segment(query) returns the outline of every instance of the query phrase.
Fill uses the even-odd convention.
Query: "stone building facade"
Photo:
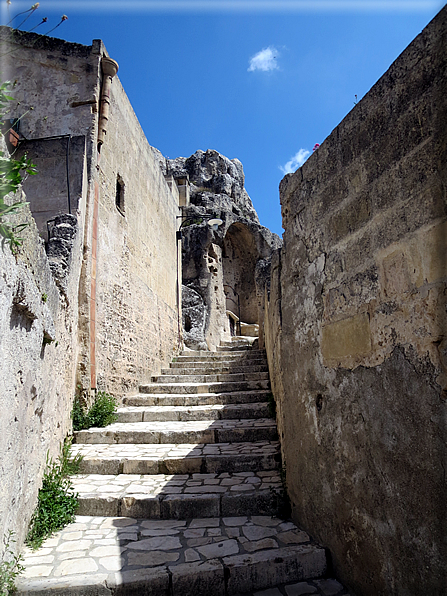
[[[116,74],[118,65],[109,58],[101,40],[85,46],[2,28],[3,76],[15,82],[10,114],[12,121],[20,118],[18,154],[25,152],[40,170],[37,176],[29,177],[22,186],[30,206],[19,216],[28,220],[24,244],[15,258],[8,250],[0,251],[1,328],[0,343],[2,381],[0,430],[2,490],[0,500],[0,534],[13,530],[21,544],[36,500],[47,452],[54,457],[70,428],[70,410],[76,390],[91,396],[91,390],[106,390],[120,398],[161,370],[178,351],[180,339],[178,326],[176,218],[180,212],[178,188],[170,188],[160,168],[156,150],[149,145]]]
[[[266,302],[266,343],[276,399],[287,483],[294,518],[331,551],[336,572],[358,594],[375,596],[445,594],[447,589],[446,515],[447,327],[447,128],[447,8],[443,9],[297,172],[286,176],[280,185],[285,247],[273,257],[270,295]]]

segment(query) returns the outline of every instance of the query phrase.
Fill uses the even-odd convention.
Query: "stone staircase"
[[[75,433],[73,453],[83,455],[81,474],[73,478],[75,489],[79,494],[80,506],[76,522],[46,541],[40,550],[25,552],[25,574],[17,582],[20,594],[84,595],[121,594],[168,596],[225,596],[257,593],[267,596],[305,594],[346,594],[342,586],[333,580],[323,579],[327,572],[326,552],[291,522],[281,518],[285,503],[280,473],[280,452],[275,421],[269,417],[270,388],[265,352],[232,343],[215,352],[185,352],[148,385],[141,386],[139,394],[125,398],[117,422],[103,429],[93,428]]]

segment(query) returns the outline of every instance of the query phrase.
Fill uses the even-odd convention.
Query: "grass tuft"
[[[77,431],[93,427],[104,427],[116,421],[117,417],[116,412],[118,405],[116,398],[103,391],[98,392],[92,405],[87,411],[81,403],[80,397],[76,396],[74,401],[72,413],[73,426],[73,430]]]
[[[55,462],[47,456],[47,465],[38,496],[38,503],[31,520],[26,542],[31,548],[36,549],[41,546],[42,542],[54,532],[61,529],[70,523],[74,521],[78,503],[77,495],[73,491],[73,487],[69,475],[77,473],[82,459],[79,455],[72,459],[70,453],[71,441],[66,441],[63,446],[59,457]]]

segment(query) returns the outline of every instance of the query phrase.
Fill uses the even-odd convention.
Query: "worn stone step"
[[[182,421],[207,420],[257,418],[267,418],[270,416],[269,405],[266,401],[257,403],[239,404],[231,404],[225,405],[221,404],[211,405],[189,406],[171,406],[167,405],[157,406],[134,406],[122,407],[117,410],[118,422],[124,423],[135,422],[164,421]]]
[[[264,390],[270,388],[269,380],[255,380],[251,381],[203,383],[190,383],[186,382],[180,383],[154,383],[142,385],[139,388],[140,393],[161,393],[184,394],[218,393],[227,392],[237,392],[255,390]]]
[[[187,520],[149,520],[127,517],[77,516],[76,521],[46,540],[38,551],[24,550],[25,573],[17,579],[18,594],[40,596],[49,592],[54,596],[120,595],[173,596],[231,596],[268,588],[286,582],[312,580],[324,577],[328,568],[324,549],[313,543],[308,535],[290,522],[268,516],[237,516],[202,518]]]
[[[123,423],[117,422],[104,428],[92,428],[75,432],[73,438],[73,443],[104,444],[167,444],[190,443],[207,444],[267,440],[277,440],[277,430],[275,421],[271,419],[259,418],[261,419],[185,421],[161,421]]]
[[[222,363],[194,362],[188,362],[184,363],[174,362],[170,362],[170,368],[162,369],[161,374],[186,374],[226,374],[224,373],[231,374],[249,372],[247,373],[262,372],[268,372],[268,368],[267,363],[260,360],[254,360],[253,363],[242,364],[238,363],[233,364],[226,361]]]
[[[200,362],[207,361],[207,362],[214,361],[235,361],[244,362],[259,358],[264,359],[266,358],[266,354],[265,350],[252,350],[236,351],[235,350],[228,352],[195,351],[188,351],[184,352],[174,359],[174,362],[190,361],[191,362],[196,361]]]
[[[157,394],[143,393],[131,396],[124,396],[123,400],[123,404],[127,406],[188,406],[215,405],[220,404],[224,405],[233,404],[245,404],[263,401],[271,395],[271,391],[267,389],[265,390],[256,390],[237,392],[214,393],[192,394]]]
[[[80,472],[84,474],[173,474],[238,472],[255,471],[266,471],[278,469],[281,460],[279,441],[257,441],[251,442],[201,444],[72,444],[73,457],[79,454],[83,456]]]
[[[263,372],[221,373],[212,374],[207,371],[203,371],[199,373],[191,375],[181,374],[167,374],[155,376],[151,379],[153,383],[168,383],[172,384],[181,383],[203,383],[238,382],[265,380],[269,380],[269,372]]]
[[[205,517],[242,515],[275,515],[284,504],[283,499],[284,492],[279,473],[275,471],[261,471],[257,473],[250,471],[238,473],[169,475],[164,474],[150,475],[108,475],[88,474],[72,476],[73,488],[79,497],[78,515],[122,516],[144,517],[150,519],[187,519],[198,516]]]

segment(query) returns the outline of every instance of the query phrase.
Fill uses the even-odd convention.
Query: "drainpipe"
[[[107,126],[109,114],[110,102],[110,90],[113,77],[115,76],[118,70],[118,63],[112,59],[107,57],[102,57],[101,64],[103,75],[103,80],[101,92],[99,116],[98,132],[97,143],[99,152],[104,140],[107,130]]]

